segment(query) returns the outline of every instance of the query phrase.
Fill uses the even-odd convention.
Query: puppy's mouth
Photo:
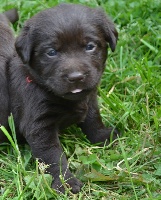
[[[73,90],[70,92],[74,94],[82,92],[84,90],[80,89],[76,89],[74,90]]]
[[[86,94],[87,96],[90,92],[90,90],[87,90],[83,89],[85,90],[81,89],[75,89],[71,91],[72,92],[65,93],[62,97],[69,100],[80,100],[84,98],[85,96],[86,98]]]

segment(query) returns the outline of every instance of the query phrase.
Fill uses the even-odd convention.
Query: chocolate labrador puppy
[[[4,109],[1,105],[1,113],[13,112],[17,134],[17,138],[24,137],[30,146],[33,154],[37,158],[41,161],[49,165],[47,170],[53,177],[52,187],[61,192],[65,192],[59,177],[61,173],[68,186],[70,186],[73,193],[79,192],[82,184],[78,179],[74,177],[68,168],[67,164],[67,160],[62,150],[58,136],[59,131],[75,123],[79,127],[80,127],[91,143],[102,143],[109,142],[112,132],[114,140],[117,137],[118,131],[111,128],[107,128],[103,125],[99,111],[97,100],[97,88],[104,70],[108,45],[113,52],[116,46],[118,34],[111,20],[99,9],[93,9],[82,5],[66,4],[60,4],[62,5],[42,11],[27,21],[16,41],[15,45],[18,56],[15,55],[10,63],[7,75],[8,84],[8,91],[10,99],[9,106]],[[6,103],[5,97],[6,93],[2,93],[3,99],[2,106]],[[3,120],[2,113],[0,120]],[[2,88],[2,81],[0,87]]]

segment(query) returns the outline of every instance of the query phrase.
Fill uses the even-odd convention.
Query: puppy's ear
[[[114,52],[114,50],[115,50],[118,38],[118,33],[113,22],[109,19],[103,11],[99,9],[97,9],[98,13],[97,13],[99,17],[99,22],[100,20],[99,24],[101,24],[101,28],[103,31],[105,38],[105,39],[109,45],[112,51]]]
[[[31,29],[30,31],[31,28],[29,26],[25,26],[22,31],[20,35],[17,38],[15,44],[16,50],[18,54],[22,60],[24,64],[28,63],[30,61],[30,57],[32,48],[31,33]]]
[[[118,38],[118,33],[114,25],[110,20],[106,18],[105,24],[104,24],[105,26],[104,27],[106,39],[107,43],[108,42],[110,47],[113,52],[115,51],[116,46]]]

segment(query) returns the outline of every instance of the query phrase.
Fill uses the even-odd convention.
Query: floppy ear
[[[99,12],[99,21],[102,21],[98,23],[101,24],[101,29],[102,29],[103,33],[104,33],[105,39],[109,45],[112,51],[114,52],[114,50],[115,50],[118,38],[118,33],[113,22],[109,19],[102,10],[98,9],[97,11]]]
[[[104,30],[105,32],[106,40],[109,44],[110,47],[113,52],[115,51],[116,46],[118,38],[118,33],[113,23],[108,19],[107,19],[105,23]]]
[[[29,26],[25,26],[22,31],[20,35],[17,38],[15,44],[16,50],[18,54],[22,60],[24,64],[28,63],[30,61],[30,57],[32,48],[31,33],[31,28]]]

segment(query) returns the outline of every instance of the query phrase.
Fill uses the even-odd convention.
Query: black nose
[[[86,75],[80,72],[73,72],[69,74],[68,74],[67,78],[69,82],[83,82],[85,78]]]

